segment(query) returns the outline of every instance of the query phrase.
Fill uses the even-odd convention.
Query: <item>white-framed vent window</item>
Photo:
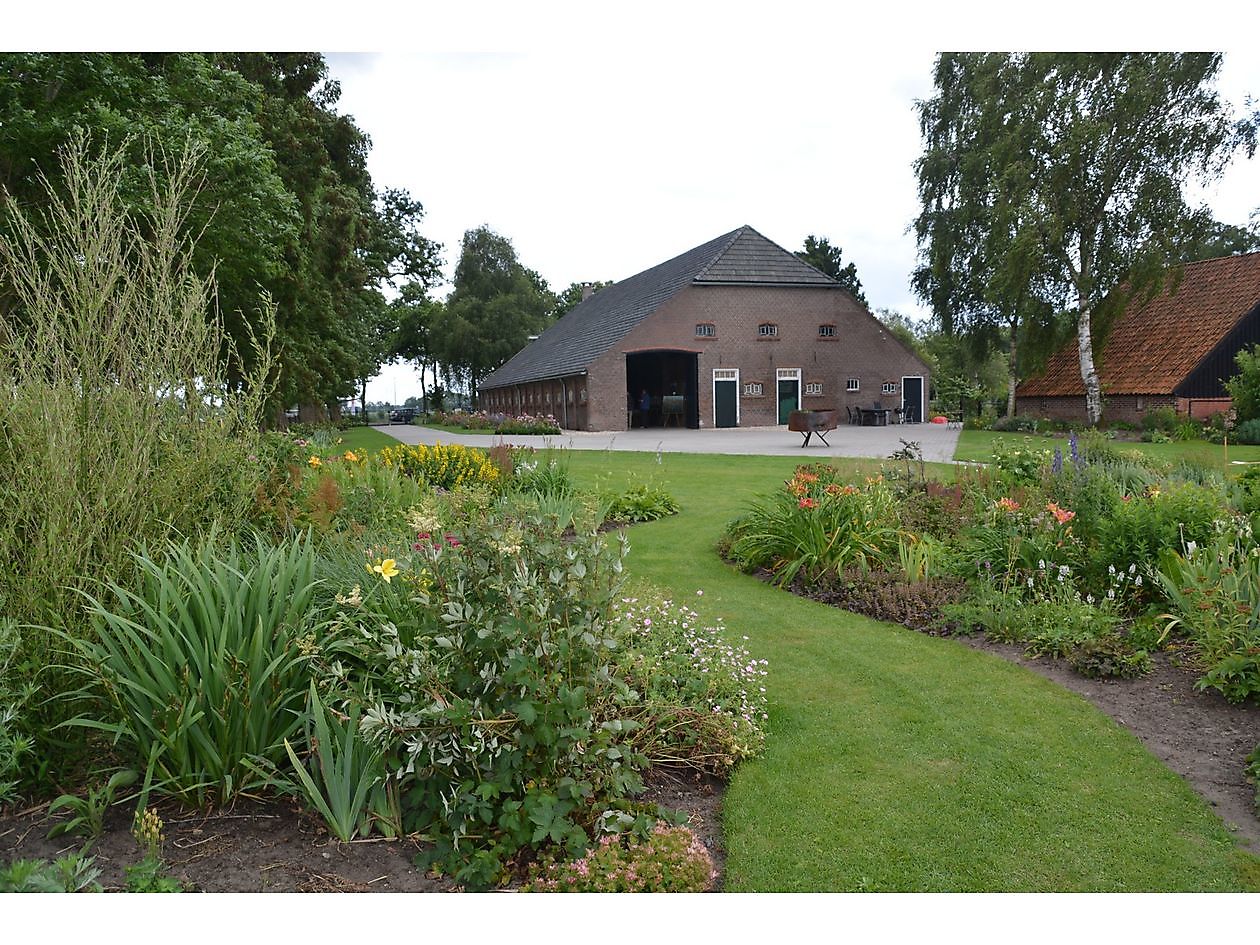
[[[836,326],[833,324],[822,324],[818,326],[818,336],[821,338],[834,338],[836,334]]]
[[[695,326],[695,337],[714,337],[716,333],[714,323],[697,323]]]
[[[745,396],[758,397],[764,395],[764,385],[760,382],[751,382],[744,385],[743,392]]]
[[[758,337],[778,337],[778,325],[775,323],[766,323],[761,323],[758,327]]]
[[[823,384],[820,382],[808,382],[804,385],[805,389],[804,392],[806,396],[818,396],[823,394]]]
[[[846,391],[851,393],[854,392],[858,392],[860,388],[859,380],[855,378],[847,378]]]
[[[881,392],[888,395],[897,393],[898,385],[894,382],[886,382],[882,384]]]

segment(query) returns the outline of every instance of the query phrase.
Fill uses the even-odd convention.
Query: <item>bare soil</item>
[[[165,824],[164,857],[168,873],[181,881],[189,892],[443,892],[460,891],[449,879],[423,873],[412,864],[425,845],[416,839],[339,841],[331,837],[320,819],[287,800],[273,801],[242,801],[229,810],[210,813],[184,810],[172,804],[158,805]],[[690,826],[706,844],[719,870],[724,867],[720,814],[723,783],[714,778],[656,768],[649,773],[646,799],[687,814]],[[59,815],[49,816],[46,804],[0,818],[0,863],[20,859],[53,859],[81,848],[82,838],[62,836],[48,840],[47,831],[63,818]],[[107,814],[104,832],[89,851],[103,872],[98,881],[113,892],[125,889],[125,867],[140,861],[142,854],[130,831],[134,804],[119,804]]]

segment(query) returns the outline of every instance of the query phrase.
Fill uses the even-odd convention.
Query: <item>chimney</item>
[[[585,301],[593,295],[595,291],[593,283],[589,282],[582,282],[582,301]]]

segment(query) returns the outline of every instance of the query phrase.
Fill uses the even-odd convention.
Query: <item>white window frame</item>
[[[899,392],[898,386],[896,382],[884,382],[881,388],[881,393],[884,395],[892,395]]]
[[[716,412],[716,386],[719,381],[726,382],[734,381],[736,393],[736,427],[740,427],[741,421],[740,403],[742,399],[742,387],[740,383],[740,372],[738,368],[719,368],[712,371],[712,403],[713,427],[717,429]]]
[[[846,382],[846,393],[855,393],[860,391],[860,381],[856,378],[848,378]]]
[[[804,386],[804,396],[822,396],[824,393],[824,386],[822,382],[807,382]]]
[[[823,338],[836,338],[836,324],[827,323],[818,325],[818,337]]]
[[[742,396],[749,397],[764,397],[764,382],[750,381],[741,388],[742,392]],[[758,389],[755,392],[750,389],[754,387]]]
[[[778,323],[770,322],[764,322],[758,324],[758,338],[778,337]]]
[[[711,338],[716,336],[716,328],[715,323],[709,322],[704,322],[695,324],[695,336],[700,337]]]

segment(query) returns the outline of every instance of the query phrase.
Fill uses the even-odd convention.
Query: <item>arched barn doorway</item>
[[[631,428],[672,426],[699,428],[699,380],[698,353],[693,351],[657,349],[626,354],[627,404],[630,410]],[[644,410],[644,392],[648,397]]]

